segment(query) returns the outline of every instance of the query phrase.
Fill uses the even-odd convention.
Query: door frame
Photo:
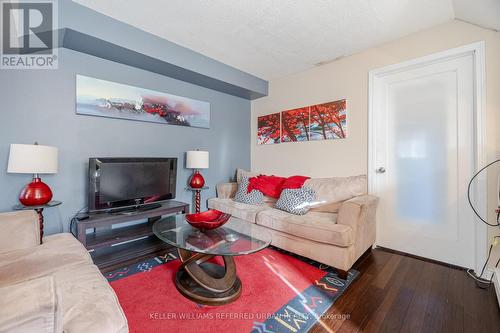
[[[474,144],[474,171],[477,172],[485,163],[485,57],[485,41],[470,44],[391,65],[369,71],[368,126],[368,192],[373,193],[376,187],[374,179],[376,175],[376,145],[377,129],[374,121],[380,111],[376,106],[374,88],[377,81],[387,75],[417,68],[468,55],[472,55],[474,67],[474,129],[475,133]],[[487,257],[487,227],[475,216],[475,233],[474,237],[475,255],[474,270],[479,273]],[[480,216],[486,216],[487,210],[487,188],[486,177],[483,173],[473,185],[472,200]]]

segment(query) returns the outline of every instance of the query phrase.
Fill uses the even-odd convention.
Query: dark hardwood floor
[[[359,277],[332,307],[328,311],[322,320],[314,326],[310,332],[445,332],[449,333],[460,332],[491,332],[500,333],[500,312],[493,285],[487,290],[478,288],[464,270],[379,249],[375,249],[356,263],[354,268],[361,272]]]

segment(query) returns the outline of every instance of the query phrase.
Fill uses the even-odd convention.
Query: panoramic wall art
[[[203,101],[188,98],[151,90],[84,76],[76,75],[76,114],[115,118],[193,127],[210,128],[210,103]]]
[[[338,139],[347,138],[346,103],[346,99],[309,106],[281,112],[281,123],[280,120],[280,113],[276,113],[258,117],[258,144],[272,144],[282,142],[291,142]]]
[[[275,144],[280,143],[281,133],[280,112],[272,114],[258,117],[258,132],[257,136],[258,144],[262,145],[269,144]]]

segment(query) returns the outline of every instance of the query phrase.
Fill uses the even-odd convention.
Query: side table
[[[200,213],[200,207],[201,195],[201,191],[204,190],[209,189],[208,185],[200,188],[186,187],[186,190],[193,191],[195,194],[195,213]]]
[[[43,212],[44,208],[48,208],[58,206],[62,204],[62,202],[60,201],[51,201],[47,203],[48,204],[33,206],[27,206],[20,204],[14,206],[13,209],[16,210],[34,210],[37,212],[40,226],[40,244],[42,244],[43,231],[44,227],[44,221]]]

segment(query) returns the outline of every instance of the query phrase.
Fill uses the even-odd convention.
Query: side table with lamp
[[[44,222],[43,211],[45,208],[49,208],[58,206],[62,204],[62,202],[60,201],[51,201],[47,203],[42,205],[30,206],[26,206],[22,204],[15,205],[13,208],[15,210],[35,210],[38,216],[39,223],[40,225],[40,244],[42,243],[42,239],[44,232],[43,230],[44,226]]]
[[[210,188],[207,186],[205,186],[200,188],[186,187],[186,190],[193,191],[195,196],[195,213],[200,213],[201,192],[202,190],[206,190]]]
[[[11,144],[7,172],[10,173],[20,173],[33,174],[32,181],[23,188],[19,196],[20,205],[15,206],[14,209],[21,210],[32,209],[38,213],[40,224],[40,236],[42,239],[43,233],[43,209],[60,205],[61,201],[52,201],[52,192],[49,186],[43,182],[39,176],[41,174],[55,174],[58,170],[58,151],[57,147],[39,145],[35,142],[33,145],[25,144]]]

